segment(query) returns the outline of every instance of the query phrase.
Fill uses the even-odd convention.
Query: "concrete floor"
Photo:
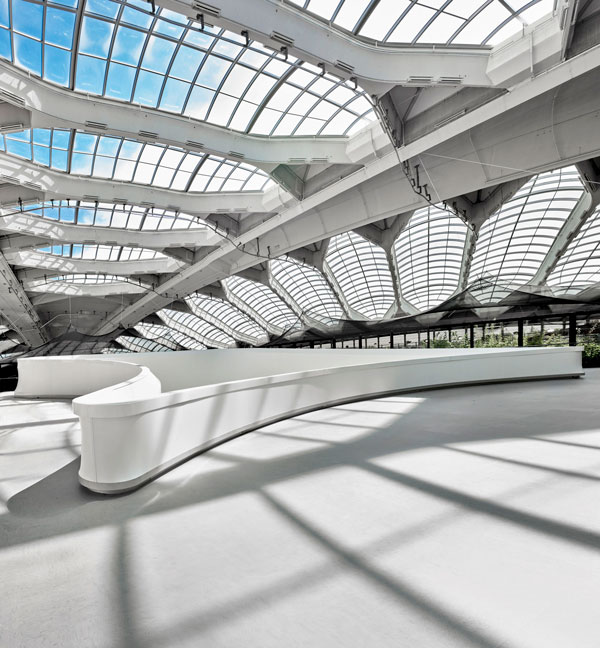
[[[382,399],[323,410],[264,428],[198,457],[131,495],[110,498],[94,495],[77,486],[78,426],[67,404],[0,399],[0,647],[200,648],[374,647],[599,648],[600,637],[600,370],[590,370],[584,379],[450,389]]]

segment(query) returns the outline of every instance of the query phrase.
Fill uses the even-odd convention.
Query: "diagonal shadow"
[[[418,491],[426,493],[442,500],[456,504],[463,508],[513,523],[535,532],[565,540],[596,550],[600,550],[600,534],[570,524],[558,522],[496,503],[490,500],[473,496],[402,473],[397,472],[372,463],[364,463],[362,467],[376,474]]]
[[[585,480],[596,481],[600,481],[600,475],[596,475],[561,469],[530,462],[510,458],[500,457],[482,452],[463,449],[449,446],[445,446],[444,449],[459,453],[490,460],[511,465],[519,466],[561,476]]]
[[[407,604],[419,613],[427,617],[447,633],[458,636],[465,644],[482,648],[506,648],[506,644],[484,634],[473,627],[464,623],[452,613],[443,609],[439,604],[435,603],[414,589],[396,579],[392,579],[382,570],[370,564],[357,552],[348,550],[318,530],[298,515],[290,510],[270,494],[263,491],[261,495],[280,515],[290,521],[305,534],[343,563],[401,602]]]
[[[469,441],[514,438],[531,438],[531,422],[520,423],[518,416],[528,415],[529,410],[517,411],[511,419],[495,425],[482,425],[471,417],[463,402],[472,402],[482,390],[460,387],[444,391],[442,400],[430,397],[410,412],[402,412],[386,427],[376,428],[370,433],[338,446],[312,449],[305,452],[266,460],[243,461],[231,467],[189,478],[181,487],[172,480],[159,479],[137,491],[123,496],[98,496],[78,487],[75,462],[8,499],[8,512],[0,516],[0,528],[3,546],[11,546],[116,522],[136,515],[150,515],[234,495],[242,492],[259,490],[269,484],[342,465],[370,466],[368,460],[388,454]],[[597,548],[598,536],[583,531],[579,536],[574,529],[551,523],[545,524],[544,519],[515,513],[510,519],[513,523],[545,530]],[[568,431],[573,426],[573,409],[544,410],[535,421],[545,433]],[[592,409],[578,412],[577,429],[597,429],[597,413]],[[488,508],[488,513],[497,512],[500,517],[508,518],[510,509],[496,505],[496,509]],[[515,386],[510,391],[506,386],[502,393],[518,400],[521,387]],[[46,519],[44,524],[22,524],[23,517]],[[60,521],[49,518],[49,511],[68,514],[60,517]],[[493,399],[495,393],[487,387],[483,394],[486,399]],[[448,499],[453,500],[453,491],[447,491]],[[447,426],[440,426],[440,420],[444,420]],[[202,462],[201,456],[191,461]],[[482,501],[471,503],[483,506]],[[573,381],[562,381],[568,386]],[[451,401],[447,407],[443,401]]]

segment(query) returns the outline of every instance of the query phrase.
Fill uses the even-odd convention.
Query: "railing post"
[[[569,314],[569,346],[577,346],[577,319],[576,314]]]
[[[518,346],[523,348],[524,344],[524,324],[522,319],[518,319]]]

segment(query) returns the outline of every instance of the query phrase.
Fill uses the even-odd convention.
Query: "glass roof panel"
[[[47,277],[47,282],[58,281],[74,284],[85,284],[89,285],[108,284],[129,283],[133,283],[140,286],[140,282],[134,281],[124,276],[108,274],[74,273],[72,274],[66,274]]]
[[[287,0],[292,4],[339,27],[362,37],[386,43],[493,45],[519,32],[523,27],[551,13],[553,9],[553,0],[521,0],[517,1],[495,0],[336,0]]]
[[[48,202],[28,204],[22,210],[16,205],[9,209],[2,210],[4,214],[18,212],[59,222],[84,226],[107,227],[135,230],[152,231],[161,231],[195,229],[204,230],[208,227],[196,217],[183,213],[162,209],[132,205],[72,200],[53,200]]]
[[[57,6],[22,0],[2,0],[5,9],[0,14],[0,56],[46,80],[74,90],[171,112],[240,131],[267,134],[317,134],[329,125],[328,134],[344,135],[352,128],[364,125],[375,118],[369,102],[336,102],[324,95],[336,87],[345,87],[355,98],[367,95],[334,76],[327,76],[330,82],[324,91],[320,86],[321,70],[302,61],[267,48],[255,41],[246,42],[240,35],[220,28],[207,26],[164,8],[157,8],[153,16],[151,3],[104,0],[84,0],[79,37],[73,52],[77,16],[73,3]],[[297,123],[280,124],[282,113],[294,100],[305,96],[315,104],[316,115],[301,109],[302,101],[294,108]],[[293,74],[301,70],[306,78],[299,86]],[[346,118],[335,121],[335,127],[328,122],[339,113]],[[10,24],[9,4],[12,9],[13,25]]]
[[[330,324],[344,317],[344,313],[336,296],[323,275],[316,268],[287,257],[282,257],[269,262],[270,271],[272,275],[274,287],[288,297],[291,301],[297,305],[302,314],[325,324]]]
[[[443,209],[436,207],[427,207],[418,210],[413,214],[408,223],[395,242],[394,248],[402,297],[419,310],[427,310],[436,306],[451,296],[458,286],[467,229],[466,225],[456,216]]]
[[[556,294],[576,294],[600,281],[600,205],[586,221],[579,232],[570,243],[558,262],[555,268],[548,278],[547,282],[553,289]]]
[[[102,349],[101,353],[104,354],[114,354],[129,353],[133,353],[133,352],[120,346],[118,347],[112,344]]]
[[[325,259],[327,265],[351,307],[369,319],[382,319],[393,304],[395,299],[392,279],[385,252],[382,248],[373,244],[354,232],[349,232],[334,237],[330,240]]]
[[[191,313],[186,313],[169,309],[162,309],[156,313],[164,323],[171,328],[184,334],[200,342],[208,347],[219,348],[235,347],[236,343],[234,339],[221,330]]]
[[[0,150],[50,168],[76,175],[120,181],[190,192],[263,191],[274,184],[265,172],[244,162],[236,162],[209,154],[199,154],[160,144],[143,143],[127,139],[86,133],[59,129],[30,129],[0,136]]]
[[[193,350],[203,349],[207,348],[203,344],[192,338],[165,325],[149,324],[141,322],[133,328],[144,337],[155,341],[173,350],[189,349]]]
[[[228,299],[243,311],[251,315],[263,326],[279,334],[301,326],[300,320],[278,295],[264,284],[246,279],[238,276],[231,276],[223,282]]]
[[[472,261],[469,277],[470,284],[480,279],[489,281],[489,287],[478,290],[475,295],[481,302],[495,301],[508,290],[513,290],[529,282],[535,275],[561,228],[584,191],[579,175],[575,166],[561,169],[536,176],[526,183],[518,192],[484,223],[481,228]]]
[[[119,246],[87,244],[56,244],[37,247],[35,251],[50,255],[76,259],[106,261],[133,261],[153,259],[167,259],[168,257],[162,253],[157,251],[139,247]]]
[[[138,353],[143,352],[165,352],[172,351],[172,349],[154,340],[131,336],[121,335],[114,340],[130,351]]]
[[[236,339],[255,345],[266,342],[267,336],[264,330],[259,327],[256,323],[230,303],[219,298],[197,293],[184,298],[186,302],[194,314],[216,326]]]

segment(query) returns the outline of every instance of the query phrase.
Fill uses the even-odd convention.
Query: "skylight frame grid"
[[[394,286],[385,251],[358,234],[352,231],[335,236],[330,240],[325,257],[325,262],[346,299],[349,306],[369,319],[382,319],[395,301]]]
[[[122,203],[61,199],[46,201],[27,206],[24,212],[31,215],[50,221],[85,227],[124,229],[134,231],[184,231],[190,229],[203,231],[208,229],[207,225],[199,219],[191,215],[173,210]],[[13,210],[18,212],[18,206],[14,205]]]
[[[269,262],[269,269],[275,286],[280,288],[298,307],[302,314],[322,323],[329,325],[345,317],[343,308],[333,290],[322,273],[313,267],[295,260],[288,257],[280,257]]]
[[[163,144],[137,141],[133,139],[61,129],[36,128],[0,135],[0,149],[13,156],[75,176],[88,177],[181,191],[188,193],[252,192],[261,193],[275,183],[266,172],[243,161],[235,161],[207,153],[202,154]],[[70,135],[68,149],[53,147],[48,162],[36,155],[39,148],[35,141],[49,137],[54,142],[56,132]],[[52,166],[54,149],[68,154],[68,165]],[[115,153],[107,154],[102,152],[105,147],[113,147]],[[177,163],[173,166],[167,160],[179,155]],[[111,172],[99,168],[108,164]],[[164,181],[166,173],[169,181]]]
[[[292,5],[319,17],[329,24],[359,37],[380,43],[416,45],[436,44],[441,45],[462,44],[476,46],[493,45],[520,31],[524,25],[531,24],[526,17],[530,10],[543,3],[549,14],[552,10],[551,0],[531,0],[516,9],[511,3],[500,0],[476,0],[469,5],[469,13],[465,15],[465,0],[448,0],[437,2],[426,0],[365,0],[361,1],[340,0],[334,10],[320,11],[317,0],[286,0]],[[487,25],[482,38],[461,38],[461,34],[484,17]],[[446,38],[432,38],[427,34],[436,30],[445,32]],[[350,5],[355,5],[359,8],[354,12]],[[347,22],[349,16],[353,16],[353,22]],[[502,13],[494,18],[489,14]],[[536,13],[532,20],[540,18]],[[423,15],[417,18],[418,12]]]
[[[96,274],[87,272],[89,273],[66,273],[49,276],[44,280],[46,284],[53,282],[62,282],[75,285],[90,285],[123,284],[131,284],[143,286],[145,285],[141,282],[132,281],[130,278],[120,275],[101,273]]]
[[[5,58],[18,67],[38,76],[55,85],[69,88],[73,70],[73,58],[71,53],[75,44],[76,33],[79,10],[77,6],[71,7],[61,3],[43,2],[36,0],[2,0],[2,4],[7,5],[9,26],[0,25],[0,40],[4,41],[0,50],[0,57]],[[20,15],[25,6],[29,12],[35,7],[39,7],[41,14],[41,28],[38,36],[27,29],[20,30],[15,23],[14,17],[16,12],[12,2],[18,5]],[[58,42],[58,36],[54,41],[47,40],[48,16],[49,12],[56,12],[56,18],[49,21],[54,25],[59,25],[58,17],[67,18],[72,18],[72,28],[70,42],[64,43]],[[39,65],[33,68],[19,63],[19,52],[21,48],[19,39],[22,39],[23,47],[31,47],[31,43],[39,43],[39,53],[33,57],[38,58]],[[68,70],[60,78],[55,75],[60,69],[59,61],[54,60],[50,66],[46,66],[48,54],[54,52],[62,53],[68,63]],[[30,29],[36,20],[31,19],[26,21]],[[31,56],[31,51],[26,53],[24,48],[22,53],[26,57]],[[4,37],[4,31],[9,33]],[[8,41],[8,49],[5,47]]]
[[[600,282],[600,206],[597,206],[593,213],[587,219],[575,237],[570,243],[558,261],[554,269],[548,277],[547,283],[553,290],[555,294],[574,295]]]
[[[394,255],[402,297],[418,309],[424,311],[435,307],[451,296],[458,286],[462,265],[467,232],[467,227],[458,217],[438,207],[429,206],[416,211],[395,241],[394,246]]]
[[[216,297],[212,297],[199,293],[195,293],[185,298],[186,303],[197,316],[211,323],[236,339],[256,345],[266,341],[268,335],[258,324],[234,305],[226,300]]]
[[[192,338],[197,340],[208,347],[219,348],[229,348],[237,346],[235,339],[217,327],[193,314],[165,308],[156,313],[161,320],[168,326]]]
[[[86,260],[94,260],[106,262],[129,261],[144,261],[158,259],[169,259],[166,255],[159,251],[141,247],[124,246],[104,244],[76,243],[48,243],[50,244],[34,247],[35,251],[44,254],[51,256],[66,258]]]
[[[125,335],[121,335],[114,339],[118,343],[127,349],[135,353],[150,352],[170,352],[173,350],[154,340],[142,337],[137,337]]]
[[[258,319],[259,323],[280,333],[300,327],[300,319],[272,289],[263,284],[241,277],[234,275],[229,277],[222,282],[228,299],[241,310]]]
[[[69,53],[68,70],[58,81],[54,78],[52,82],[76,92],[159,110],[243,132],[260,132],[265,135],[321,135],[344,136],[376,119],[367,94],[346,81],[330,74],[324,76],[334,84],[324,94],[314,89],[323,82],[320,69],[290,56],[285,57],[253,40],[247,46],[244,38],[228,30],[206,26],[203,31],[199,23],[161,7],[153,14],[150,7],[138,2],[104,2],[104,10],[95,11],[86,0],[82,0],[79,9],[55,6],[73,18],[70,45],[60,50]],[[291,130],[282,126],[283,113],[268,131],[253,128],[265,109],[269,110],[286,85],[297,89],[300,96],[315,95],[315,105],[305,112]],[[3,52],[11,62],[16,61],[12,15],[6,30],[11,46]],[[23,60],[19,66],[45,80],[49,79],[43,61],[33,69]],[[293,74],[297,69],[313,76],[309,84],[296,84]],[[342,103],[333,98],[338,88],[345,88],[350,97]],[[43,30],[38,39],[43,55],[46,47]],[[320,121],[315,115],[324,110],[332,112]],[[42,7],[45,17],[47,6],[34,0],[34,5]],[[25,0],[8,0],[11,14],[12,4]],[[355,102],[359,97],[368,101],[365,105]]]
[[[476,290],[479,301],[493,301],[506,290],[513,290],[531,281],[534,277],[559,232],[585,191],[583,184],[575,167],[565,168],[538,175],[530,180],[506,203],[482,225],[471,263],[468,282],[472,284],[482,277],[498,284],[498,291],[492,286]]]

